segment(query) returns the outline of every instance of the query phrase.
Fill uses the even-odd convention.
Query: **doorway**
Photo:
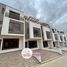
[[[30,41],[28,42],[29,44],[29,48],[37,48],[37,41]]]
[[[43,45],[45,47],[43,48],[48,47],[48,42],[47,41],[43,41]]]
[[[55,47],[55,42],[53,42],[53,46]]]

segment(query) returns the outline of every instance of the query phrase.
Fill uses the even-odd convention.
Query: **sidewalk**
[[[37,67],[67,67],[67,54],[63,56],[54,60],[47,63],[42,64],[39,66]]]

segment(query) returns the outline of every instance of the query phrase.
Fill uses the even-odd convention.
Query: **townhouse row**
[[[59,31],[58,31],[55,29],[51,28],[48,24],[41,22],[37,19],[30,16],[25,16],[23,12],[8,6],[0,3],[0,53],[8,52],[12,51],[21,50],[24,48],[30,48],[35,50],[36,49],[42,49],[46,48],[50,49],[57,48],[67,47],[67,39],[64,33],[65,32]]]

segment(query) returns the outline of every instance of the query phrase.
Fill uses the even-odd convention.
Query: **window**
[[[0,40],[0,49],[1,47],[1,38]]]
[[[46,31],[47,39],[51,39],[51,33],[48,31]]]
[[[3,43],[2,50],[9,49],[19,48],[19,39],[3,39]]]
[[[2,8],[2,14],[4,14],[5,8]]]
[[[25,43],[25,48],[37,48],[37,41],[28,41],[26,42]]]
[[[55,38],[55,40],[58,40],[58,38],[57,34],[54,34]]]
[[[20,20],[20,14],[16,13],[17,12],[10,11],[9,13],[9,17],[15,19]]]
[[[56,30],[52,29],[52,32],[55,33],[55,31]]]
[[[9,33],[19,34],[23,34],[24,32],[24,24],[23,23],[10,20],[9,29]]]
[[[62,35],[61,37],[60,35],[60,40],[63,41]]]
[[[34,37],[41,37],[41,30],[39,28],[33,27]]]
[[[25,48],[29,48],[28,47],[27,45],[28,45],[26,41],[25,44]]]
[[[66,37],[64,37],[65,42],[66,41]]]
[[[2,21],[0,21],[0,26],[2,23]]]
[[[29,41],[29,48],[37,48],[37,41]]]
[[[1,34],[2,25],[2,21],[0,21],[0,32]]]
[[[5,8],[5,7],[0,6],[0,13],[3,14],[4,14]]]
[[[29,37],[29,23],[27,21],[25,24],[25,38],[28,39]]]
[[[48,42],[47,41],[43,41],[43,45],[44,49],[46,47],[48,47]]]

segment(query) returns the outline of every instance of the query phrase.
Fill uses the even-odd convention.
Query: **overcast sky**
[[[43,21],[53,26],[54,27],[55,27],[59,30],[61,30],[65,32],[66,34],[67,32],[67,0],[0,0],[0,2],[8,5],[18,9],[24,11],[25,14],[27,15],[31,15],[41,20],[42,21]]]

